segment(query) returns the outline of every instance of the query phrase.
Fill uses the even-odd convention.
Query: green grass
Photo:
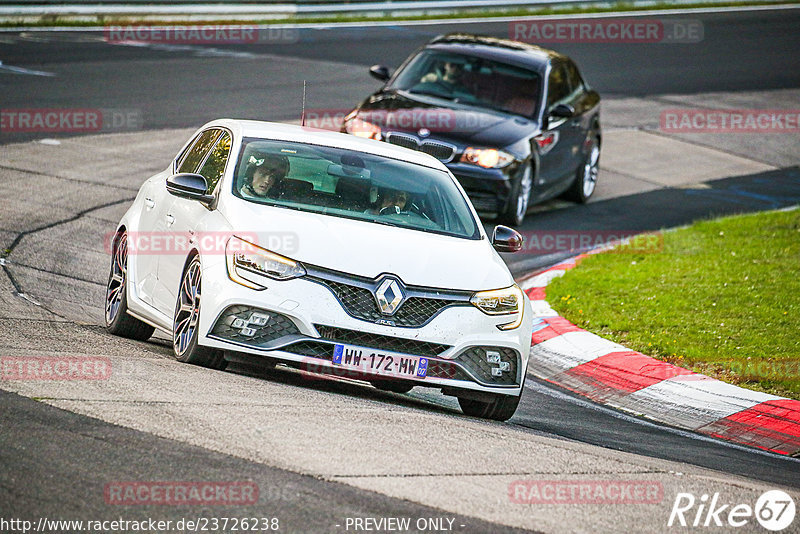
[[[791,211],[769,212],[700,222],[688,228],[663,233],[663,250],[651,252],[608,252],[584,258],[579,267],[547,286],[547,299],[558,312],[572,322],[590,331],[648,355],[744,387],[800,400],[800,209]]]
[[[504,10],[474,10],[457,13],[436,15],[388,16],[341,15],[337,16],[272,18],[245,20],[230,20],[222,17],[218,20],[186,20],[179,17],[168,20],[144,20],[135,16],[121,16],[98,15],[95,20],[75,20],[71,17],[60,17],[56,15],[48,15],[35,22],[17,22],[8,20],[0,22],[0,27],[73,27],[124,25],[211,25],[293,24],[347,22],[402,21],[439,20],[470,18],[488,19],[500,17],[515,17],[601,13],[626,11],[649,11],[653,10],[719,8],[723,7],[779,5],[800,3],[800,0],[754,0],[749,2],[705,2],[701,1],[678,5],[668,2],[662,2],[647,6],[636,6],[622,2],[608,7],[578,6],[558,8],[520,8]]]

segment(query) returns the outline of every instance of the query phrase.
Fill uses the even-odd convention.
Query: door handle
[[[155,205],[155,202],[150,198],[145,198],[145,200],[144,202],[147,209],[153,209]]]
[[[167,225],[170,226],[175,222],[175,218],[171,214],[167,214],[166,217]]]

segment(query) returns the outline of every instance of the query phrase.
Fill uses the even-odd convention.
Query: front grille
[[[517,384],[518,355],[516,351],[510,348],[504,347],[479,346],[470,348],[457,356],[455,360],[463,365],[481,382],[494,385],[513,385]],[[502,364],[496,363],[490,363],[487,359],[487,351],[498,354],[502,362],[508,362],[508,369],[499,374],[493,374],[493,369],[499,369]]]
[[[366,288],[335,281],[315,278],[315,280],[327,286],[336,296],[348,314],[356,318],[372,322],[376,322],[380,320],[391,320],[395,326],[406,327],[419,327],[425,324],[446,307],[454,305],[464,305],[469,303],[462,300],[432,298],[424,297],[410,297],[390,316],[382,314],[379,309],[372,292]]]
[[[419,150],[436,158],[442,161],[451,161],[455,152],[455,147],[431,141],[426,141],[421,144]]]
[[[456,146],[432,140],[425,140],[421,141],[414,136],[406,134],[401,134],[393,132],[386,135],[386,141],[395,145],[414,150],[421,151],[434,157],[445,163],[452,160],[456,152]]]
[[[434,357],[449,349],[448,345],[370,333],[322,325],[314,325],[322,338],[338,343],[343,343],[414,355],[426,357]]]
[[[249,306],[235,305],[227,308],[219,317],[210,334],[226,340],[249,345],[258,346],[288,335],[299,334],[297,327],[289,318],[281,314]],[[261,325],[250,322],[260,315],[268,318],[265,325]],[[233,326],[236,321],[237,326]]]
[[[419,150],[419,142],[415,137],[411,136],[402,135],[402,134],[391,133],[387,135],[387,142],[406,148],[414,150]]]

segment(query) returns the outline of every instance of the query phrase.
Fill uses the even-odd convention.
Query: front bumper
[[[525,319],[517,329],[502,332],[496,326],[509,322],[511,316],[491,317],[469,304],[446,306],[419,327],[388,326],[351,316],[330,287],[304,278],[270,283],[268,289],[261,291],[251,290],[229,280],[224,263],[215,258],[209,265],[204,264],[204,285],[200,319],[201,345],[266,357],[312,372],[340,374],[341,368],[333,363],[334,348],[337,343],[428,359],[428,372],[424,379],[367,374],[360,379],[411,381],[416,385],[514,395],[519,395],[527,367],[531,336],[530,303],[525,299]]]
[[[509,173],[509,167],[501,169],[487,169],[473,165],[461,163],[450,163],[446,165],[457,179],[466,192],[477,212],[485,213],[500,213],[504,211],[509,200],[512,187],[512,179]]]

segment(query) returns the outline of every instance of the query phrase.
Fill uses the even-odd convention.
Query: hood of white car
[[[472,240],[283,208],[260,205],[237,199],[231,199],[224,214],[230,223],[234,233],[250,240],[257,239],[260,246],[301,262],[347,273],[373,278],[383,273],[390,273],[399,277],[405,284],[449,289],[480,290],[507,287],[513,283],[513,278],[502,260],[493,250],[487,239]]]

